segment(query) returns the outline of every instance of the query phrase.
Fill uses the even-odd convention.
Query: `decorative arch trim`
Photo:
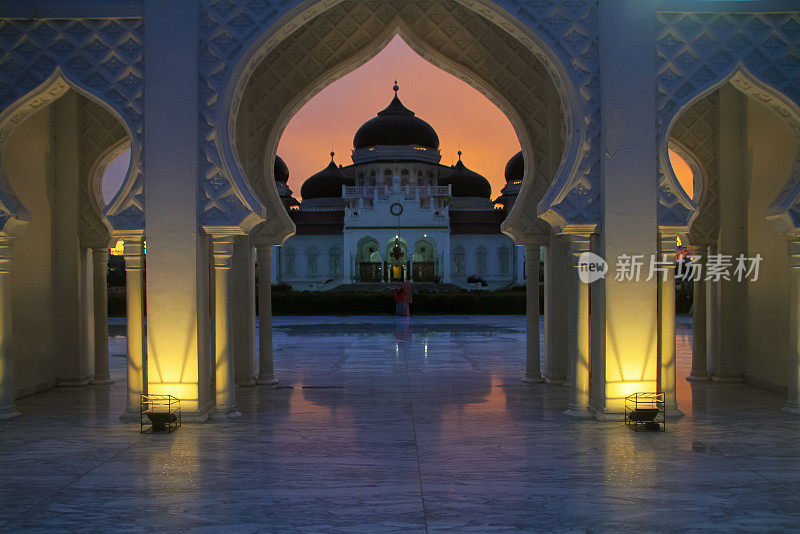
[[[693,214],[690,202],[675,189],[670,174],[664,172],[668,139],[677,118],[692,104],[729,82],[743,92],[762,101],[786,120],[796,138],[800,139],[798,124],[798,107],[800,103],[800,89],[796,84],[797,49],[800,44],[800,13],[697,13],[657,12],[658,80],[657,84],[659,168],[661,179],[659,190],[659,225],[688,227]],[[786,186],[767,210],[766,217],[773,222],[778,232],[785,232],[800,226],[800,211],[797,207],[800,193],[800,174],[796,163]]]
[[[59,80],[109,111],[126,129],[132,143],[132,164],[124,189],[130,197],[117,201],[115,210],[105,212],[117,231],[144,231],[143,195],[141,189],[143,118],[143,77],[144,73],[143,50],[143,22],[141,18],[100,18],[93,19],[0,19],[0,46],[9,53],[0,66],[0,73],[7,82],[0,87],[0,108],[3,114],[19,112],[19,104],[24,104],[34,92],[50,101],[58,96],[48,94],[50,90],[67,90],[55,82]]]
[[[494,2],[464,0],[457,3],[492,23],[531,51],[545,66],[551,79],[561,96],[562,118],[561,133],[566,140],[548,191],[540,203],[538,212],[556,221],[599,220],[599,190],[597,176],[599,129],[591,125],[599,121],[599,99],[596,94],[596,31],[595,2],[580,0],[557,9],[552,6],[537,6],[533,11],[543,11],[539,26],[545,27],[567,18],[574,22],[566,45],[559,40],[560,55],[571,59],[581,58],[579,62],[566,61],[550,48],[554,45],[536,32],[549,36],[498,7]],[[238,28],[239,32],[248,34],[249,45],[242,47],[243,53],[230,53],[233,67],[225,66],[227,83],[222,87],[215,81],[221,98],[209,99],[210,106],[203,113],[212,119],[218,134],[212,138],[206,135],[203,142],[206,158],[214,168],[219,158],[220,173],[229,175],[243,195],[257,196],[245,177],[236,142],[236,121],[247,84],[268,53],[323,12],[338,5],[338,1],[304,2],[292,12],[283,16],[265,32],[256,35],[247,28]],[[518,202],[504,226],[506,233],[523,235],[538,222],[538,213],[529,207],[538,199],[529,198],[532,185],[523,186],[521,194],[523,202]],[[235,9],[228,14],[216,9],[217,0],[207,0],[207,16],[212,16],[217,25],[209,24],[209,30],[219,32],[237,17],[239,23],[253,15],[245,2],[239,2],[242,11]],[[272,220],[266,222],[276,237],[294,232],[290,219],[278,208],[280,204],[273,186],[268,186],[269,196],[267,202]],[[264,181],[270,182],[271,168],[262,166],[266,175]],[[534,161],[532,150],[526,159]],[[571,196],[569,189],[578,189]]]
[[[754,98],[780,116],[790,129],[796,141],[793,167],[786,183],[776,198],[766,209],[765,217],[772,222],[777,233],[785,233],[800,228],[800,106],[790,98],[759,79],[748,70],[743,63],[739,63],[731,72],[704,89],[681,106],[671,118],[665,136],[661,137],[659,145],[659,163],[662,177],[666,177],[665,190],[659,187],[659,226],[685,226],[688,230],[697,214],[697,207],[680,186],[669,163],[668,151],[669,135],[680,116],[695,103],[728,83],[746,95]],[[672,204],[680,203],[684,210],[692,210],[681,225],[677,216],[679,212],[670,207],[669,201],[674,198],[678,201]],[[666,216],[662,211],[662,207],[667,207],[672,212]]]
[[[56,101],[71,88],[107,112],[122,126],[128,139],[133,139],[128,123],[114,108],[89,90],[67,77],[60,67],[56,67],[49,77],[42,83],[0,112],[0,151],[3,150],[12,132],[31,115]],[[4,165],[0,160],[0,231],[11,234],[30,222],[30,214],[11,187]],[[137,151],[137,159],[132,158],[121,192],[126,189],[130,191],[139,171],[135,166],[139,160]],[[98,206],[97,215],[110,230],[112,226],[109,220]],[[84,183],[89,182],[88,176],[83,176]]]

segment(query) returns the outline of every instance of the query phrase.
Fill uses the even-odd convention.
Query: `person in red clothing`
[[[403,299],[402,290],[400,286],[396,286],[391,289],[391,292],[394,298],[395,304],[395,315],[399,316],[403,315]]]

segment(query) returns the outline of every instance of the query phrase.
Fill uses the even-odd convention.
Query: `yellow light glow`
[[[122,240],[118,240],[113,248],[110,249],[110,254],[114,256],[122,256],[123,254],[124,241]]]
[[[614,382],[610,382],[606,384],[606,392],[607,398],[611,399],[624,400],[624,398],[634,393],[641,392],[657,392],[657,381],[653,380],[651,381],[636,381]]]

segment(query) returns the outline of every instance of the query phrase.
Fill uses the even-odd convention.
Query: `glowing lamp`
[[[170,433],[181,426],[181,416],[180,399],[170,395],[143,394],[141,397],[140,408],[140,431],[142,434],[147,433]]]
[[[647,431],[665,431],[664,393],[657,393],[639,392],[625,397],[625,425],[636,431],[644,430]]]

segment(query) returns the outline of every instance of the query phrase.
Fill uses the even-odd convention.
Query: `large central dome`
[[[439,149],[439,140],[436,131],[425,121],[415,116],[414,112],[406,108],[399,99],[397,93],[399,88],[396,83],[393,88],[395,94],[390,104],[375,117],[362,125],[355,134],[353,144],[355,149],[386,145],[411,145],[434,149]]]

